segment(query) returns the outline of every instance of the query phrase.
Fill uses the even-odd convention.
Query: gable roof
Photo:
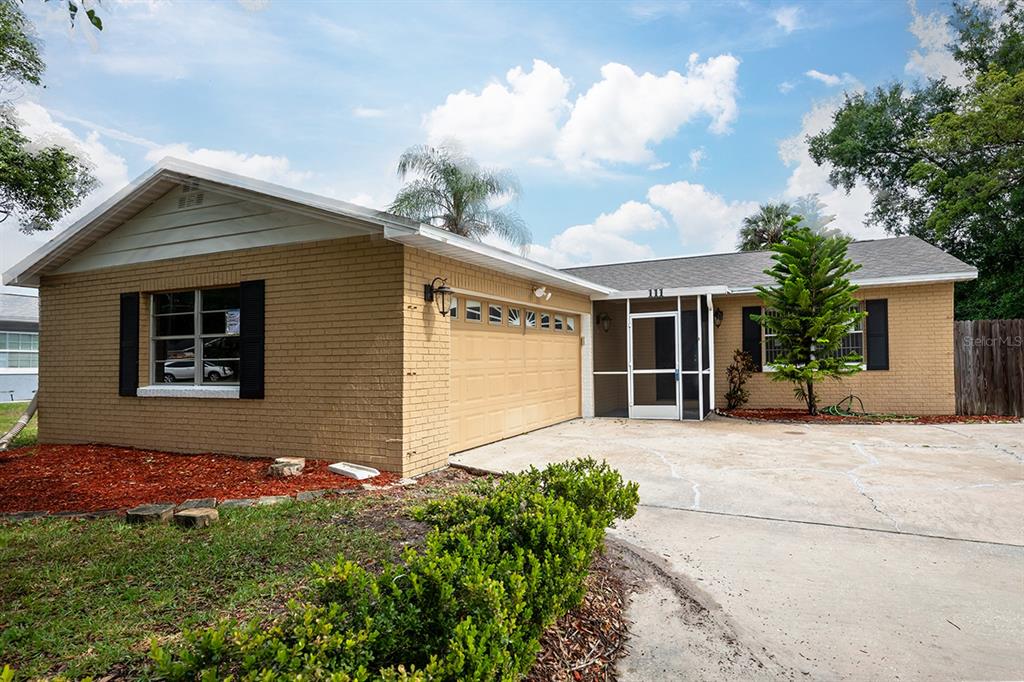
[[[366,233],[381,234],[387,239],[535,282],[587,295],[611,294],[611,289],[512,253],[436,228],[384,212],[169,157],[158,163],[2,275],[4,284],[37,287],[41,276],[53,273],[156,200],[185,181],[199,180],[212,189],[252,195],[254,199],[272,204],[286,210],[300,211],[324,220],[360,228]]]
[[[618,290],[620,294],[657,289],[718,289],[720,293],[740,293],[752,291],[754,286],[772,284],[772,279],[763,272],[772,266],[771,251],[756,251],[673,258],[570,268],[564,271]],[[977,269],[914,236],[892,238],[851,242],[848,248],[849,257],[863,267],[851,275],[851,281],[862,286],[917,283],[939,281],[962,281],[977,278]]]

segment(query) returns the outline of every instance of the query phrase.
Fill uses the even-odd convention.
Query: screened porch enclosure
[[[594,335],[594,415],[601,417],[702,420],[714,407],[713,388],[713,304],[710,295],[615,299],[595,301],[593,305]]]

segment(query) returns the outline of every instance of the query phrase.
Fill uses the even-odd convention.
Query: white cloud
[[[146,153],[146,160],[153,163],[168,156],[267,181],[294,186],[300,185],[312,177],[312,173],[297,171],[291,167],[291,163],[287,157],[242,153],[230,150],[218,150],[202,148],[194,149],[183,143],[176,143],[155,148]]]
[[[650,73],[638,74],[623,64],[610,63],[601,68],[601,79],[572,102],[567,99],[572,83],[556,67],[537,59],[529,72],[517,66],[508,72],[504,82],[493,82],[477,93],[464,91],[448,95],[444,103],[431,111],[423,121],[430,142],[456,139],[473,155],[486,162],[513,162],[525,160],[546,165],[556,160],[571,169],[593,169],[616,163],[658,165],[652,146],[676,135],[682,126],[703,115],[710,118],[710,131],[720,134],[727,132],[737,116],[737,77],[739,60],[727,54],[700,61],[695,53],[689,57],[685,74],[670,70],[661,76]]]
[[[548,245],[530,245],[528,252],[529,257],[556,267],[602,263],[650,258],[654,256],[653,248],[629,238],[636,233],[653,231],[665,227],[667,222],[661,213],[648,204],[629,200],[611,213],[602,214],[592,223],[572,226],[552,238]]]
[[[912,20],[908,29],[918,41],[918,48],[911,52],[904,69],[907,73],[928,78],[946,78],[951,85],[962,85],[967,81],[962,68],[955,60],[947,46],[953,41],[953,34],[946,15],[939,10],[926,15],[919,13],[915,0],[909,0],[909,5],[912,15]]]
[[[455,138],[472,154],[487,162],[512,158],[521,160],[549,154],[557,138],[559,123],[570,106],[566,98],[572,84],[558,69],[541,60],[535,60],[529,72],[517,66],[506,73],[506,83],[492,82],[477,94],[465,90],[448,95],[445,102],[427,114],[424,123],[430,142],[436,143]]]
[[[556,155],[567,167],[596,167],[603,163],[651,163],[655,158],[650,146],[675,135],[681,126],[704,114],[711,118],[710,131],[724,134],[737,116],[737,76],[739,60],[730,55],[723,55],[700,62],[696,54],[690,54],[686,75],[671,70],[663,76],[646,73],[639,75],[623,64],[609,63],[601,68],[602,79],[576,100],[569,120],[563,128],[555,150]]]
[[[689,157],[691,170],[696,171],[698,170],[701,164],[706,157],[705,151],[703,147],[699,148],[693,149],[689,152]]]
[[[357,118],[366,119],[374,119],[386,117],[389,113],[386,109],[358,106],[353,108],[352,115]]]
[[[828,208],[827,212],[837,216],[833,226],[858,238],[878,238],[884,236],[881,228],[864,226],[864,218],[871,205],[871,196],[867,188],[858,185],[848,194],[842,189],[833,188],[828,181],[829,165],[818,166],[810,156],[806,139],[810,135],[816,134],[831,126],[833,116],[839,105],[837,100],[817,103],[803,118],[800,132],[779,142],[779,155],[783,162],[792,169],[783,198],[792,199],[811,193],[817,193]]]
[[[825,73],[815,69],[812,69],[805,72],[805,76],[818,81],[830,87],[835,87],[840,85],[849,86],[859,90],[861,87],[859,81],[849,73],[844,73],[840,75]]]
[[[672,165],[671,162],[655,162],[657,163],[652,163],[647,166],[647,170],[655,171],[659,170],[663,170],[670,167]]]
[[[729,201],[699,184],[679,181],[671,184],[652,186],[646,195],[651,204],[665,210],[670,214],[677,229],[686,253],[708,253],[734,251],[738,229],[744,217],[757,210],[758,204],[752,201]]]
[[[779,92],[783,94],[787,94],[793,90],[796,86],[793,82],[789,81],[782,81],[778,86]]]
[[[801,27],[800,18],[800,8],[796,6],[784,6],[775,10],[772,15],[776,25],[787,33],[791,33]]]

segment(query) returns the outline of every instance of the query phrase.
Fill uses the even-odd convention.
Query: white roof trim
[[[851,282],[859,287],[912,285],[917,284],[968,281],[977,279],[978,275],[977,270],[954,273],[899,276],[861,279],[851,278]],[[742,294],[757,293],[756,289],[752,287],[732,287],[728,289],[728,294]]]
[[[718,295],[730,294],[730,289],[723,285],[713,285],[711,286],[664,288],[623,291],[613,290],[609,294],[591,297],[596,300],[636,299],[659,298],[666,298],[679,296]]]
[[[384,238],[441,255],[473,263],[514,276],[588,295],[608,295],[616,290],[589,281],[490,245],[460,236],[439,228],[421,224],[411,228],[386,224],[384,231]],[[453,252],[460,252],[474,257],[459,257]]]
[[[135,195],[155,185],[162,180],[180,181],[186,178],[195,178],[227,188],[255,193],[294,205],[297,210],[313,210],[327,217],[336,216],[361,222],[394,241],[416,245],[427,250],[440,251],[457,260],[470,262],[545,284],[556,286],[587,295],[608,293],[613,290],[509,252],[398,216],[298,190],[169,157],[162,160],[37,250],[4,273],[2,283],[23,286],[38,286],[40,275],[67,250],[87,240],[102,238],[106,233],[96,236],[96,232],[104,227],[103,220]]]

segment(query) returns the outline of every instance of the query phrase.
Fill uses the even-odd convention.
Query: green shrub
[[[603,463],[582,459],[510,476],[477,486],[472,493],[432,502],[417,510],[415,515],[433,526],[421,551],[407,550],[402,563],[389,565],[375,575],[344,559],[326,568],[318,567],[308,602],[291,602],[285,615],[268,624],[223,623],[207,630],[185,633],[185,646],[173,653],[154,645],[152,655],[156,676],[171,680],[221,679],[266,680],[287,679],[349,681],[480,680],[513,679],[525,674],[534,662],[542,632],[583,598],[586,573],[593,553],[601,547],[606,527],[635,513],[638,497],[637,484],[624,482],[620,474]]]

